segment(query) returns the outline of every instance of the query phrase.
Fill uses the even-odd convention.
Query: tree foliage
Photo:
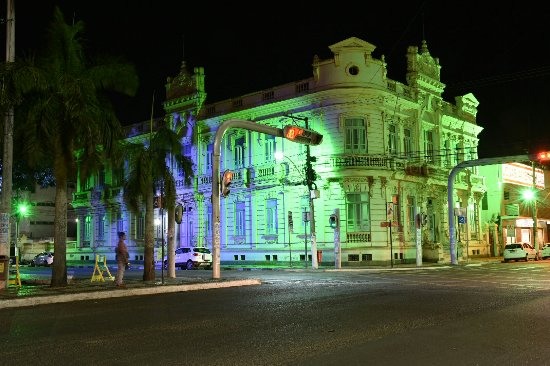
[[[107,96],[110,91],[132,96],[137,89],[138,79],[134,67],[117,59],[109,58],[90,60],[86,58],[82,40],[84,25],[81,20],[69,26],[65,21],[60,9],[56,7],[47,35],[46,47],[38,56],[33,66],[37,76],[34,88],[14,83],[22,90],[20,103],[15,115],[17,132],[15,136],[24,147],[21,155],[30,168],[47,166],[52,169],[56,187],[54,228],[54,248],[55,254],[52,272],[51,286],[62,286],[67,284],[66,249],[68,182],[76,182],[77,166],[82,181],[95,172],[111,154],[121,136],[121,126],[115,114],[113,106]]]
[[[181,141],[183,130],[179,133],[172,130],[167,122],[141,141],[137,142],[127,143],[124,148],[128,168],[123,197],[128,208],[135,214],[139,214],[144,207],[145,211],[144,266],[143,280],[150,281],[155,279],[154,254],[154,197],[161,195],[163,209],[168,209],[168,219],[169,225],[174,219],[174,213],[176,198],[176,186],[173,171],[181,171],[185,184],[190,184],[193,176],[192,161],[182,154]],[[169,255],[174,252],[173,238],[169,240],[168,251]],[[169,227],[167,232],[172,232]]]

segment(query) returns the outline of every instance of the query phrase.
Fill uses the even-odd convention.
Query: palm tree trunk
[[[145,227],[145,234],[144,257],[144,266],[143,281],[151,281],[155,280],[154,252],[154,194],[152,188],[148,194],[147,194],[146,198]]]
[[[51,287],[67,286],[66,246],[67,228],[67,181],[65,175],[56,173],[55,217],[54,220],[54,256],[51,281]]]
[[[168,244],[167,248],[168,268],[168,278],[176,278],[175,271],[175,266],[174,262],[175,256],[175,206],[170,204],[167,211]]]

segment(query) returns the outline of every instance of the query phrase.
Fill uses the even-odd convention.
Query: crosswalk
[[[487,289],[491,288],[500,289],[505,288],[521,290],[550,290],[550,266],[526,263],[513,265],[491,264],[482,266],[470,267],[461,267],[436,271],[426,271],[420,270],[406,275],[397,273],[392,274],[392,276],[399,276],[401,280],[416,285],[426,285],[469,288],[474,289]]]

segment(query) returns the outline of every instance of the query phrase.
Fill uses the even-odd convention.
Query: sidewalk
[[[164,278],[163,282],[160,278],[153,281],[144,281],[140,279],[125,279],[126,288],[115,287],[114,281],[108,278],[103,282],[93,282],[88,278],[68,279],[68,286],[58,287],[50,287],[50,278],[21,279],[21,287],[10,284],[6,290],[0,292],[0,309],[7,308],[84,300],[112,298],[119,297],[190,291],[261,284],[259,279],[211,279],[195,277],[191,278]]]
[[[130,278],[125,279],[126,288],[117,288],[113,281],[107,277],[102,281],[91,281],[91,277],[83,278],[73,278],[69,267],[68,274],[68,285],[61,287],[50,287],[50,277],[21,276],[21,287],[10,284],[6,290],[0,290],[0,309],[7,308],[84,300],[146,295],[153,294],[179,292],[261,284],[260,279],[237,279],[226,278],[214,279],[210,276],[177,277],[172,278],[157,276],[155,281],[146,281]],[[235,266],[222,266],[224,270],[248,271],[263,270],[318,271],[328,271],[332,270],[343,271],[378,270],[406,270],[447,267],[451,264],[423,263],[422,267],[414,264],[400,264],[392,266],[376,266],[344,267],[337,269],[332,266],[320,266],[318,270],[303,267],[273,266],[268,267],[239,265]],[[478,258],[465,262],[460,262],[459,265],[481,265],[485,263],[500,262],[501,258]]]

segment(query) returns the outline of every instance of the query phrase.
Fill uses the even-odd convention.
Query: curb
[[[0,300],[0,309],[27,306],[33,306],[45,304],[60,303],[85,300],[112,298],[158,294],[211,289],[253,285],[261,285],[260,279],[245,279],[243,280],[237,280],[214,282],[179,285],[161,285],[154,287],[117,289],[96,291],[81,293],[61,294],[11,299],[7,300]]]

